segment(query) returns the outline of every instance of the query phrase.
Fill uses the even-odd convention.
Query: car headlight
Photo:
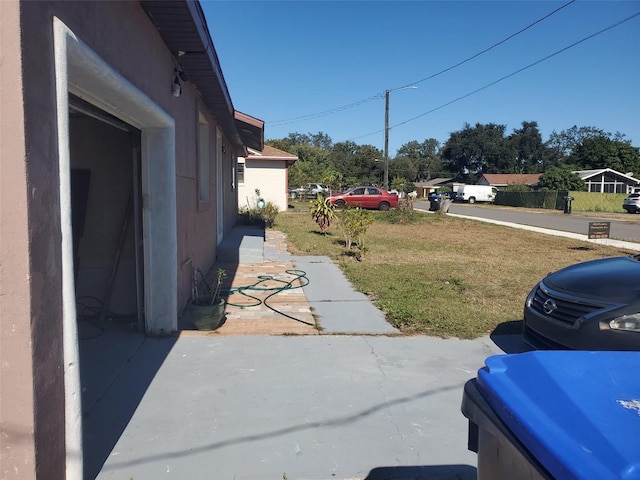
[[[640,312],[635,314],[625,315],[616,318],[609,322],[609,326],[611,329],[620,330],[640,332]]]

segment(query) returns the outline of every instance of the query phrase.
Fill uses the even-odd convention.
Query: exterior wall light
[[[176,67],[174,70],[174,80],[172,86],[172,96],[175,97],[179,97],[182,93],[182,87],[180,83],[179,72],[179,71]]]

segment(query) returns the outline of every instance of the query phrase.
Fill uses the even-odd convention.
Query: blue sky
[[[502,123],[510,133],[525,121],[536,121],[545,141],[552,131],[560,132],[575,125],[596,127],[611,133],[622,132],[636,146],[640,146],[640,15],[607,31],[450,105],[443,105],[486,86],[640,12],[640,1],[575,1],[548,18],[484,54],[431,79],[426,79],[491,47],[568,3],[552,1],[247,1],[201,1],[235,109],[265,121],[265,139],[280,139],[291,133],[326,133],[335,142],[351,141],[384,149],[384,91],[415,84],[418,88],[390,92],[389,153],[392,158],[399,147],[410,141],[434,138],[444,143],[452,132],[463,129],[464,123]]]

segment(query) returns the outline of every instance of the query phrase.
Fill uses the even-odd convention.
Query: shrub
[[[260,212],[260,214],[264,222],[265,226],[270,227],[274,224],[275,219],[279,212],[279,209],[277,205],[269,201],[268,201]]]
[[[330,203],[328,199],[326,199],[320,195],[317,195],[316,199],[309,202],[311,216],[319,227],[322,233],[325,235],[335,216],[335,209],[334,205]]]
[[[370,226],[373,222],[372,213],[358,207],[354,208],[346,207],[337,215],[345,238],[345,244],[348,251],[355,244],[358,249],[363,250],[364,246],[364,236]]]

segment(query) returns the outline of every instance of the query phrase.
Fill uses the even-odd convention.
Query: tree
[[[292,153],[298,156],[298,161],[290,168],[288,177],[290,185],[296,186],[312,182],[318,182],[324,175],[327,170],[331,168],[331,164],[329,152],[315,146],[303,144],[301,145],[295,145],[291,147]]]
[[[411,160],[416,172],[414,181],[422,181],[431,179],[433,174],[442,170],[442,160],[439,154],[440,144],[435,138],[425,139],[422,143],[415,141],[409,142],[401,146],[396,155],[396,159],[401,158],[407,158]]]
[[[581,191],[586,190],[586,185],[582,179],[568,167],[563,166],[561,167],[554,167],[549,169],[540,176],[539,185],[542,189],[549,190],[558,190]]]
[[[383,157],[380,150],[373,146],[369,145],[359,145],[352,141],[338,143],[333,146],[331,153],[335,169],[340,172],[345,180],[351,183],[378,183],[380,180],[378,173],[384,166],[381,162],[375,162]]]
[[[623,173],[632,173],[636,175],[640,174],[640,153],[638,148],[632,146],[627,142],[619,140],[614,140],[604,136],[599,136],[586,139],[574,149],[573,153],[568,157],[570,161],[581,169],[599,169],[610,168]]]
[[[538,125],[536,121],[528,122],[524,121],[521,125],[521,129],[515,129],[508,139],[514,149],[515,157],[513,167],[511,171],[502,173],[537,173],[542,171],[545,157],[547,159],[547,148],[542,141],[542,137],[538,129]]]
[[[338,171],[334,169],[330,169],[325,172],[324,176],[321,178],[321,182],[325,184],[329,187],[331,191],[339,189],[343,183],[343,178],[342,174]]]
[[[578,146],[582,144],[587,139],[599,137],[606,137],[615,140],[624,141],[625,135],[618,132],[612,136],[612,134],[604,131],[596,127],[580,127],[574,126],[557,134],[554,129],[550,135],[547,145],[556,151],[560,158],[565,158],[570,156]]]
[[[400,177],[395,177],[391,184],[391,188],[407,195],[415,191],[415,184],[406,180],[406,178]]]
[[[411,179],[416,178],[417,168],[414,164],[409,158],[403,157],[398,157],[390,162],[389,169],[389,177],[392,179],[399,177],[405,179]]]
[[[473,128],[467,122],[461,131],[453,132],[443,148],[442,157],[447,163],[451,171],[463,174],[470,172],[478,174],[487,173],[500,173],[504,171],[509,171],[513,164],[513,148],[506,140],[504,136],[506,126],[491,123],[484,125],[477,123]]]
[[[326,134],[322,132],[305,134],[301,134],[296,132],[297,133],[290,133],[286,139],[281,140],[288,143],[291,145],[304,145],[316,147],[326,150],[331,149],[333,143],[330,137]]]
[[[332,145],[332,140],[325,134],[321,132],[315,134],[308,134],[290,133],[287,138],[282,139],[266,140],[266,144],[298,156],[298,161],[289,168],[288,177],[289,185],[297,186],[312,182],[318,182],[332,166],[329,147],[330,149]]]

